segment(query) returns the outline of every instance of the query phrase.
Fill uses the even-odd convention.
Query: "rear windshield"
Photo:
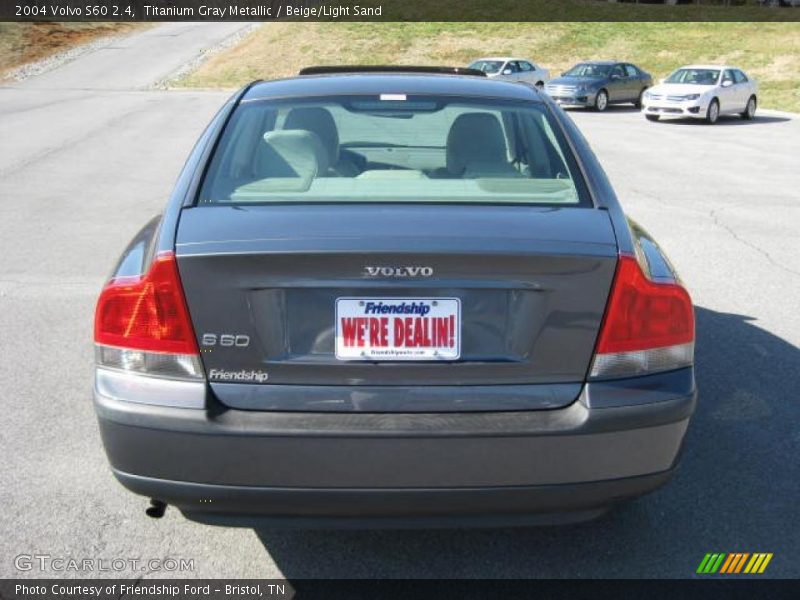
[[[381,96],[355,96],[286,101],[260,100],[241,103],[228,123],[211,161],[198,197],[201,204],[321,202],[412,202],[509,203],[575,205],[589,202],[568,146],[544,105],[531,103],[475,102],[463,99],[385,94]]]

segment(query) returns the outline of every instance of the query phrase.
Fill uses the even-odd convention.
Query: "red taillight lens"
[[[694,342],[695,332],[693,305],[688,293],[681,285],[670,283],[655,283],[646,278],[635,258],[624,256],[620,259],[597,348],[597,353],[614,353],[645,350]]]
[[[632,377],[686,367],[693,364],[695,330],[693,306],[688,292],[681,286],[675,283],[656,283],[647,278],[637,261],[631,257],[624,256],[620,258],[599,338],[590,376],[594,379]]]
[[[170,252],[158,255],[147,273],[141,276],[111,280],[103,290],[97,304],[95,316],[95,343],[104,345],[158,352],[185,354],[199,354],[181,284],[174,254]]]

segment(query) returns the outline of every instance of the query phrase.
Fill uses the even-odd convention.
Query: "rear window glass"
[[[505,61],[499,60],[478,60],[469,65],[469,69],[470,68],[478,70],[491,74],[499,72],[502,67],[505,63]]]
[[[477,102],[452,98],[385,94],[381,96],[354,96],[296,101],[243,101],[231,118],[214,153],[199,194],[199,204],[238,203],[313,202],[420,202],[580,204],[588,201],[574,161],[560,131],[543,105],[529,103]]]

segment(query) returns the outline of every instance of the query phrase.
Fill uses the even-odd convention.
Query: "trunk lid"
[[[176,245],[180,273],[206,373],[218,398],[225,404],[247,408],[298,408],[314,406],[321,410],[380,410],[380,387],[395,386],[395,396],[426,386],[474,386],[493,398],[488,386],[509,385],[497,404],[504,408],[560,407],[574,401],[588,370],[616,265],[617,247],[610,219],[604,209],[469,205],[294,205],[189,207],[181,213]],[[460,356],[457,361],[357,361],[337,359],[335,337],[336,309],[339,298],[392,299],[458,299],[460,307]],[[447,399],[453,395],[440,393],[420,403],[427,410],[486,409],[481,402]],[[364,403],[353,396],[362,390]],[[296,394],[301,385],[310,393]]]

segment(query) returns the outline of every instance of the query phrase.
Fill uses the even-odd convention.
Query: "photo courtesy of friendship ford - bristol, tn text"
[[[789,597],[800,573],[800,12],[791,2],[602,3],[570,0],[555,19],[550,0],[520,0],[541,7],[543,21],[445,20],[456,5],[383,4],[379,19],[143,16],[141,1],[118,17],[50,21],[30,12],[0,22],[0,371],[5,390],[0,530],[2,597],[384,597],[377,587],[350,590],[332,581],[421,582],[404,590],[425,595],[438,580],[692,579],[729,598],[737,586],[779,584],[763,597]],[[30,587],[40,581],[84,580],[99,587]],[[167,579],[209,580],[170,588]],[[195,7],[193,0],[176,0],[174,7]]]

